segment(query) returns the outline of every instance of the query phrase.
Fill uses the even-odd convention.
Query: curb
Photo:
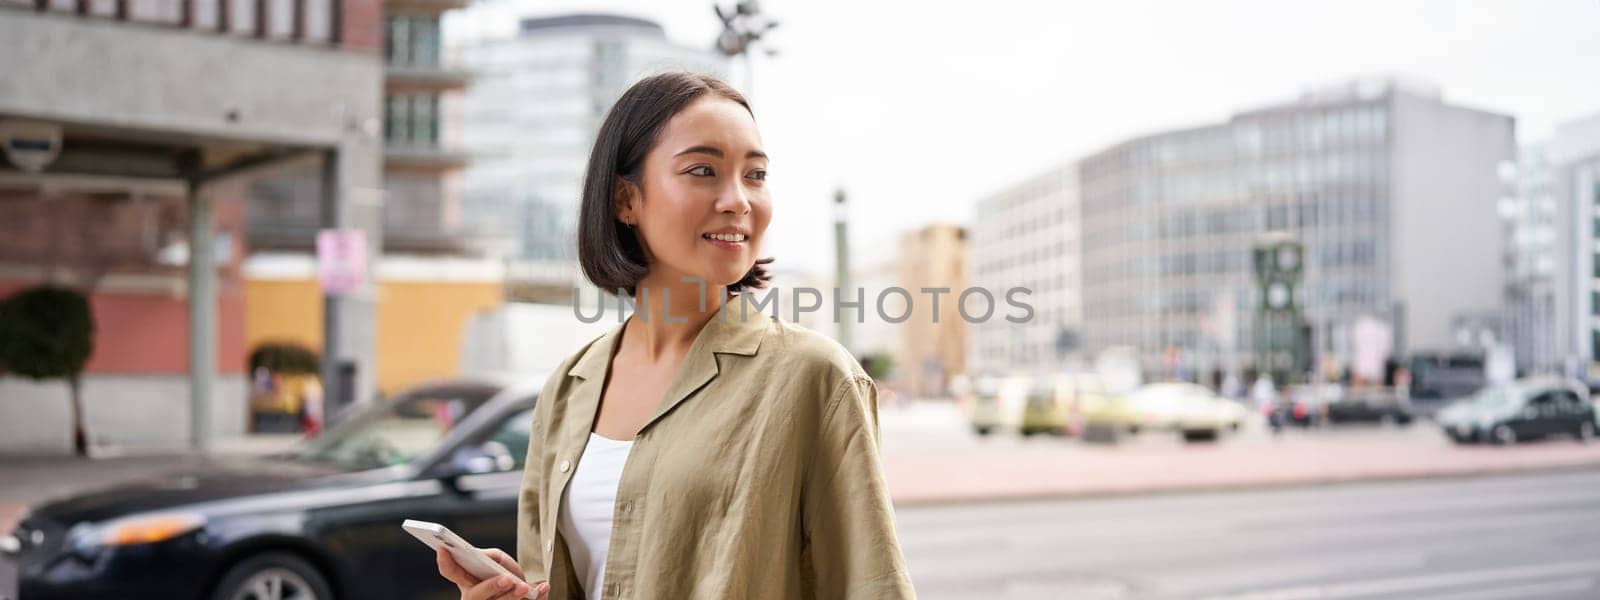
[[[932,508],[981,504],[1004,504],[1049,501],[1101,499],[1140,496],[1165,496],[1185,494],[1213,494],[1246,491],[1264,491],[1327,487],[1345,484],[1473,479],[1524,474],[1551,474],[1600,471],[1600,462],[1525,466],[1514,468],[1480,467],[1457,470],[1438,470],[1407,473],[1383,473],[1342,477],[1322,477],[1188,485],[1155,485],[1143,487],[1065,490],[1055,492],[978,494],[954,494],[936,497],[891,498],[895,507]]]

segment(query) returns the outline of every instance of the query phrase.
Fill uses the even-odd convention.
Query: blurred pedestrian
[[[1278,393],[1273,384],[1271,377],[1263,374],[1258,377],[1252,387],[1251,394],[1256,406],[1265,416],[1272,432],[1276,435],[1282,430],[1282,416],[1278,406]]]
[[[318,437],[323,429],[325,421],[323,406],[323,390],[317,378],[310,377],[303,383],[301,409],[301,426],[307,437],[312,438]]]
[[[1243,397],[1243,383],[1237,374],[1232,371],[1228,371],[1222,378],[1221,389],[1221,394],[1229,399],[1238,400]]]

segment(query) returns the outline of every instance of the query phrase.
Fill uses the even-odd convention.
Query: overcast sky
[[[983,2],[981,8],[940,8],[929,2],[856,2],[767,0],[762,9],[782,23],[770,38],[779,55],[757,61],[753,101],[768,152],[776,213],[765,248],[782,266],[831,273],[832,189],[843,185],[851,195],[851,228],[859,265],[886,257],[900,231],[933,222],[969,223],[975,200],[1032,174],[1142,133],[1221,121],[1237,110],[1293,98],[1306,88],[1369,75],[1399,74],[1439,84],[1448,102],[1514,115],[1520,144],[1545,138],[1558,123],[1600,111],[1600,0],[1524,1],[1237,1]],[[648,2],[507,0],[479,0],[470,16],[447,23],[449,33],[513,28],[517,16],[609,11],[657,20],[676,42],[709,46],[721,27],[708,1],[654,0]]]

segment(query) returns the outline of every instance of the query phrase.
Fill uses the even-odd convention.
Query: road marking
[[[1214,600],[1319,600],[1422,591],[1427,589],[1490,583],[1539,577],[1558,576],[1600,572],[1600,561],[1591,560],[1551,564],[1462,571],[1451,573],[1370,580],[1346,583],[1322,584],[1289,587],[1232,595],[1210,596]]]

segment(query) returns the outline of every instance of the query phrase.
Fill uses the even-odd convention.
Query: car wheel
[[[1502,445],[1509,445],[1517,443],[1517,435],[1513,429],[1506,425],[1503,424],[1495,426],[1491,431],[1492,440],[1496,443]]]
[[[229,570],[212,595],[212,600],[333,600],[333,595],[330,585],[317,569],[305,560],[287,552],[269,552],[246,559]]]
[[[975,431],[978,435],[983,436],[987,436],[991,432],[991,428],[986,426],[979,426],[975,427]]]
[[[1397,419],[1393,414],[1385,413],[1380,415],[1379,420],[1380,427],[1391,428],[1397,424]]]
[[[1593,421],[1586,420],[1580,423],[1577,434],[1577,438],[1580,442],[1586,444],[1592,441],[1596,435],[1596,428]]]
[[[1212,441],[1217,440],[1220,436],[1219,430],[1185,430],[1181,432],[1183,440],[1190,443]]]

